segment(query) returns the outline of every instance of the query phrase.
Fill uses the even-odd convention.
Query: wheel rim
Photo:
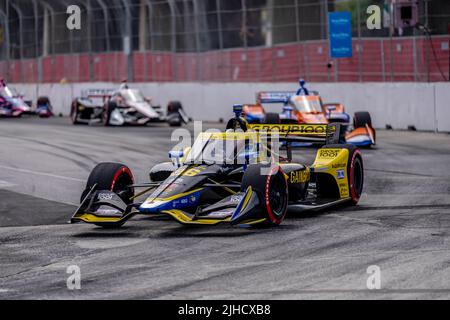
[[[131,174],[127,168],[122,168],[122,169],[118,171],[113,180],[112,184],[111,191],[116,193],[121,197],[124,202],[128,204],[132,201],[131,198],[133,197],[134,193],[134,189],[128,188],[127,187],[133,184],[134,180]]]

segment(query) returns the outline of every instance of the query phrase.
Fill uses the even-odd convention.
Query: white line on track
[[[0,180],[0,189],[4,189],[9,188],[16,186],[16,184],[13,184],[6,181]]]
[[[16,168],[5,166],[0,165],[0,169],[10,170],[13,171],[30,174],[36,175],[49,177],[68,181],[83,182],[85,181],[83,180],[71,177],[62,176],[48,173],[35,171],[31,170]]]

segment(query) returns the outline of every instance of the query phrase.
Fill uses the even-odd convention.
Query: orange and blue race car
[[[257,94],[257,104],[252,104],[244,105],[243,114],[248,123],[283,124],[297,123],[302,124],[319,124],[340,123],[347,128],[346,142],[361,147],[369,147],[376,144],[376,132],[372,125],[372,120],[369,112],[356,112],[353,118],[353,124],[351,124],[351,116],[345,112],[344,106],[339,103],[332,103],[324,104],[318,92],[308,90],[305,86],[305,81],[301,79],[299,91],[295,92],[286,92],[282,91],[274,92],[261,92]],[[281,104],[283,108],[281,113],[270,113],[265,111],[264,106],[270,104]]]

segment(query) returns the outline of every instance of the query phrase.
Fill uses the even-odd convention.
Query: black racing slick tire
[[[288,192],[288,186],[286,178],[280,166],[276,165],[272,166],[268,165],[250,165],[245,172],[242,182],[242,190],[246,191],[248,187],[252,187],[253,191],[257,194],[260,204],[260,208],[262,215],[266,219],[268,226],[276,226],[281,224],[285,218],[287,213],[289,197]]]
[[[341,145],[327,145],[322,148],[329,149],[340,149],[345,148],[349,150],[349,159],[347,167],[347,172],[349,179],[349,185],[351,201],[352,205],[357,205],[360,199],[363,192],[364,184],[364,166],[361,151],[356,147],[352,145],[348,144]]]
[[[43,105],[47,105],[50,106],[51,104],[49,97],[43,96],[39,97],[38,96],[37,102],[37,106]]]
[[[175,113],[179,112],[180,109],[183,109],[181,102],[177,101],[170,101],[167,108],[167,114]]]
[[[131,204],[134,196],[134,189],[127,187],[134,183],[134,178],[130,169],[125,165],[117,163],[99,163],[92,171],[89,177],[84,191],[81,198],[81,203],[94,185],[97,185],[96,190],[108,190],[114,192],[127,204]]]
[[[275,113],[267,113],[264,122],[266,124],[281,124],[281,119],[279,114]]]
[[[183,108],[181,102],[177,101],[172,101],[168,103],[167,111],[168,123],[170,127],[181,127],[182,125],[182,121],[181,116],[179,113]]]
[[[248,128],[248,123],[245,119],[241,118],[233,118],[229,120],[226,127],[226,130],[233,130],[237,131],[238,130],[242,130],[243,132],[247,132]]]
[[[81,123],[78,121],[79,113],[79,105],[77,101],[74,101],[71,106],[70,118],[73,125],[77,125]]]
[[[371,116],[369,112],[356,112],[354,116],[354,126],[355,128],[366,127],[367,124],[371,129],[372,127],[372,121]]]
[[[110,101],[105,104],[102,116],[102,122],[104,126],[110,126],[110,122],[111,114],[117,107],[117,106],[116,102]]]

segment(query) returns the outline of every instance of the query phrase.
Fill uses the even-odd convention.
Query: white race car
[[[166,122],[171,126],[180,126],[184,123],[188,123],[189,119],[186,115],[180,102],[174,101],[169,103],[166,114],[165,115],[161,107],[152,105],[152,99],[144,97],[140,90],[136,89],[130,89],[127,84],[122,84],[118,90],[104,89],[90,89],[83,92],[82,97],[76,99],[72,102],[71,111],[72,124],[80,124],[84,123],[89,124],[97,122],[107,126],[138,125],[145,125],[151,122]]]

